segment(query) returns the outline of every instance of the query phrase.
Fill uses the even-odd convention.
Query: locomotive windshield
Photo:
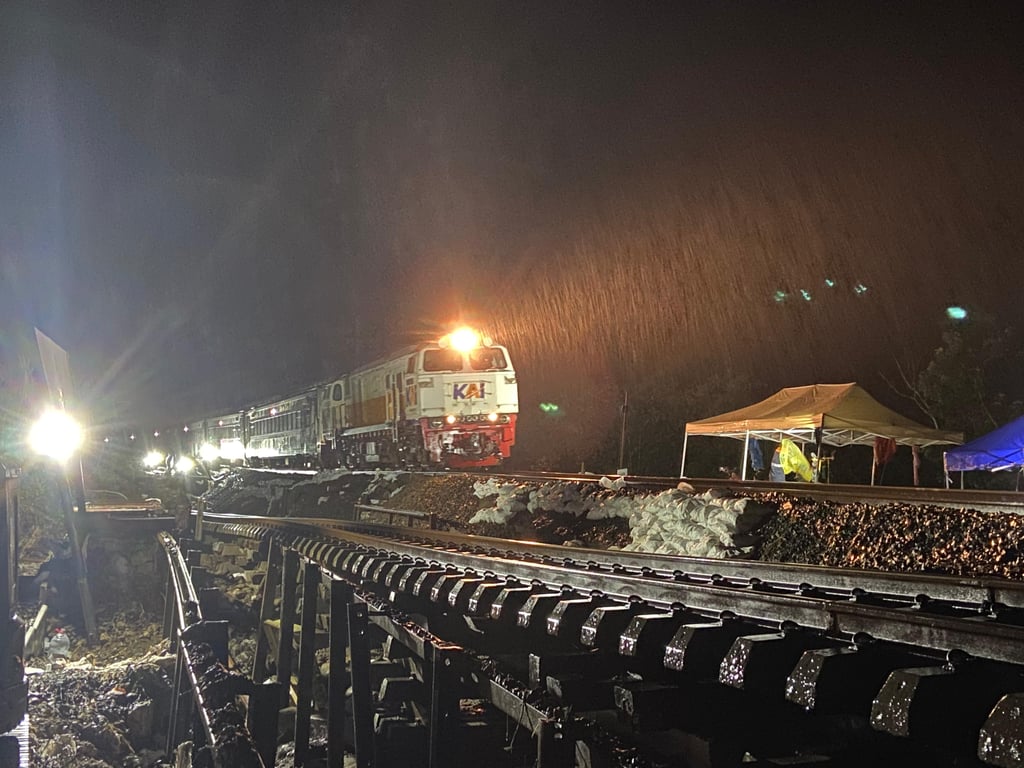
[[[429,349],[424,351],[423,358],[423,372],[455,372],[464,370],[463,354],[459,351],[451,348],[443,349]],[[470,370],[478,371],[491,370],[503,370],[507,368],[507,361],[502,349],[495,347],[479,347],[468,352],[467,357]]]
[[[463,367],[462,353],[454,349],[448,348],[446,349],[429,349],[424,351],[423,362],[423,371],[428,372],[455,371],[461,371]]]
[[[492,347],[480,347],[470,351],[468,354],[469,363],[472,370],[503,370],[508,366],[503,352],[500,348]]]

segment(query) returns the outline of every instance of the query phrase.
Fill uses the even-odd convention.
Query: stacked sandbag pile
[[[527,510],[530,492],[528,486],[510,482],[499,481],[493,478],[483,482],[474,483],[474,495],[480,499],[496,496],[495,507],[481,509],[469,520],[470,524],[490,523],[505,524],[518,513]]]
[[[469,523],[506,523],[521,512],[535,513],[545,512],[595,520],[617,517],[628,518],[632,498],[620,493],[623,485],[598,485],[579,483],[548,483],[538,486],[505,482],[490,479],[486,482],[476,482],[473,493],[480,499],[496,496],[495,507],[478,510]]]
[[[744,498],[731,498],[708,492],[699,495],[676,489],[653,496],[634,499],[630,519],[632,541],[624,550],[704,557],[732,557],[750,554],[758,538],[754,533],[772,513],[773,509]]]

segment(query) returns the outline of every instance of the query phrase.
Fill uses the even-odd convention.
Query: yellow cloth
[[[810,464],[802,452],[791,439],[786,438],[781,441],[780,457],[783,469],[786,474],[793,473],[797,474],[803,481],[808,482],[812,481],[813,476]]]

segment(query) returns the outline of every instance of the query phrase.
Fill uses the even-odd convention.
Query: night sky
[[[939,341],[946,305],[959,304],[1020,326],[1024,261],[1024,60],[1020,3],[886,4],[799,2],[265,2],[85,3],[32,1],[0,5],[0,304],[4,321],[38,326],[66,348],[94,419],[176,420],[243,405],[340,372],[461,319],[478,322],[509,348],[521,379],[523,449],[541,454],[540,401],[564,405],[559,438],[581,445],[599,444],[615,426],[623,389],[640,412],[670,407],[669,431],[710,412],[687,412],[676,396],[730,410],[790,385],[857,380],[876,390],[898,361],[924,361]]]

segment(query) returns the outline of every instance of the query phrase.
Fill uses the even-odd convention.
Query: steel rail
[[[1024,583],[996,578],[897,573],[739,559],[722,559],[571,547],[518,540],[510,540],[422,528],[395,527],[366,522],[350,522],[318,518],[287,518],[291,522],[333,530],[364,532],[370,535],[411,542],[445,551],[454,547],[472,550],[495,557],[518,555],[575,569],[678,579],[682,573],[690,581],[718,582],[725,586],[748,588],[752,585],[764,588],[850,593],[858,589],[870,595],[913,603],[923,594],[931,601],[943,601],[968,607],[1001,606],[1024,610]],[[226,522],[281,523],[281,518],[244,516],[227,513],[205,513],[204,519]]]
[[[639,599],[658,612],[680,605],[715,618],[727,612],[769,627],[791,622],[845,641],[860,633],[883,640],[942,653],[958,650],[982,658],[1019,664],[1024,630],[1018,611],[1001,612],[990,601],[990,595],[1010,596],[1019,601],[1023,587],[1001,582],[997,585],[937,577],[919,578],[826,569],[801,569],[793,565],[792,575],[804,574],[804,578],[783,583],[752,577],[759,565],[748,561],[717,561],[719,579],[706,575],[709,561],[690,558],[668,558],[669,568],[636,570],[614,563],[620,553],[609,553],[611,561],[580,562],[569,557],[539,556],[504,546],[509,542],[479,537],[458,537],[432,532],[427,538],[404,529],[314,519],[248,518],[208,514],[208,522],[224,534],[261,538],[270,534],[289,545],[344,547],[380,557],[433,564],[476,575],[486,574],[527,584],[534,582],[559,592],[563,587],[582,594],[599,593],[616,600]],[[814,574],[819,571],[846,586],[816,587]],[[890,591],[883,593],[867,588],[873,576]],[[943,590],[956,599],[934,598],[929,593]],[[687,567],[703,567],[703,571],[688,572]],[[552,551],[566,553],[566,548],[548,547]],[[466,546],[465,538],[472,539],[475,546]]]
[[[176,745],[178,726],[181,684],[187,680],[205,745],[213,752],[215,765],[248,766],[252,768],[261,768],[265,765],[247,729],[241,726],[245,717],[232,705],[235,694],[251,691],[234,689],[245,687],[242,680],[229,674],[210,648],[221,639],[226,650],[226,623],[204,620],[198,593],[194,586],[188,566],[179,546],[170,534],[161,531],[156,537],[164,552],[168,573],[167,599],[174,598],[174,605],[167,607],[177,620],[171,629],[177,652],[177,656],[168,739],[168,755]],[[233,711],[238,717],[226,719]]]

